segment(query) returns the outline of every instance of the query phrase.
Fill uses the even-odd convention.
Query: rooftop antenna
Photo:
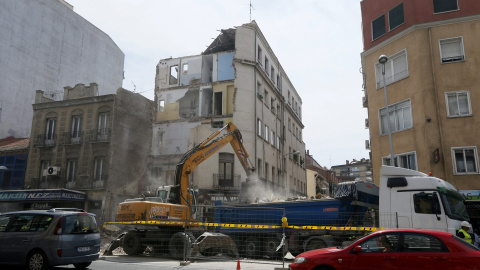
[[[253,7],[252,2],[251,0],[250,1],[250,6],[249,4],[250,8],[250,23],[252,20],[251,16]]]

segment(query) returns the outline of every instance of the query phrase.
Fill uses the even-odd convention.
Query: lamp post
[[[390,154],[391,166],[395,166],[394,154],[393,147],[391,132],[390,115],[388,103],[385,74],[385,65],[389,58],[385,55],[381,55],[379,58],[379,62],[382,66],[382,69],[384,92],[386,107],[387,130],[387,131],[389,138]]]

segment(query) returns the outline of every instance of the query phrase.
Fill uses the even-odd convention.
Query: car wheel
[[[27,261],[27,269],[30,270],[44,270],[48,268],[48,262],[46,257],[44,253],[43,252],[38,250],[33,252],[28,256]]]
[[[260,245],[256,238],[251,237],[246,239],[244,244],[245,246],[245,254],[247,258],[256,258],[260,257],[261,253]]]
[[[87,262],[89,263],[86,263],[72,264],[76,267],[74,268],[80,269],[84,269],[88,267],[91,263],[92,262]]]
[[[144,250],[142,247],[140,235],[137,233],[133,231],[129,231],[125,236],[123,239],[123,248],[126,253],[131,256],[133,256],[141,254]]]

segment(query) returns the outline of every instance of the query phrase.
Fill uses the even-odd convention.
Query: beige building
[[[385,72],[395,165],[435,175],[452,183],[457,189],[464,190],[480,189],[480,183],[478,155],[480,125],[479,107],[480,101],[480,44],[480,7],[476,1],[457,0],[451,1],[411,0],[405,1],[365,0],[361,2],[364,38],[364,51],[361,55],[365,90],[364,106],[368,108],[368,117],[373,175],[374,180],[378,185],[380,165],[391,164],[382,69],[379,59],[380,55],[387,55],[388,61],[385,65]]]
[[[306,195],[305,145],[302,139],[303,122],[301,112],[302,100],[283,69],[257,24],[254,22],[223,31],[201,55],[162,59],[157,66],[155,97],[158,109],[153,130],[152,157],[150,164],[152,185],[173,184],[175,166],[186,151],[206,139],[209,135],[229,122],[233,122],[241,131],[244,144],[252,162],[257,169],[258,178],[267,185],[266,196],[276,195],[281,196]],[[229,200],[237,198],[242,180],[246,180],[246,174],[235,156],[231,147],[227,146],[199,165],[192,175],[192,185],[208,200]]]
[[[151,146],[151,128],[154,109],[153,102],[138,94],[119,88],[116,94],[98,96],[98,85],[92,82],[89,86],[78,84],[73,88],[65,87],[62,101],[54,101],[45,96],[43,91],[37,90],[35,99],[31,140],[25,182],[25,189],[46,190],[55,189],[80,191],[85,194],[86,201],[69,204],[63,201],[46,201],[43,208],[60,207],[84,207],[87,211],[95,213],[101,221],[113,221],[117,205],[127,198],[136,197],[144,188],[143,177],[146,172],[146,162]]]

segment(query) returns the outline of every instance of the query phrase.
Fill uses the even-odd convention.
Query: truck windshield
[[[452,219],[459,220],[470,220],[463,200],[463,196],[458,192],[454,190],[442,188],[439,191],[445,210],[447,216]]]

